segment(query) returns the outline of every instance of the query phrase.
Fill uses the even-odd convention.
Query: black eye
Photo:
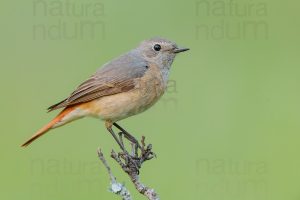
[[[161,47],[159,44],[155,44],[153,48],[154,48],[155,51],[160,51]]]

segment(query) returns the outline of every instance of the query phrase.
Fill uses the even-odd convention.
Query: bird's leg
[[[111,134],[114,138],[115,140],[118,144],[123,152],[124,153],[119,153],[119,157],[120,155],[125,161],[127,165],[129,161],[133,163],[137,171],[138,171],[139,168],[136,163],[132,156],[129,154],[125,148],[125,146],[123,142],[122,135],[122,133],[119,133],[119,138],[117,137],[112,128],[112,124],[111,123],[107,121],[105,124],[105,125],[107,129]]]
[[[141,147],[137,139],[129,133],[123,128],[119,125],[117,123],[113,123],[113,125],[121,131],[121,133],[123,133],[126,139],[127,139],[135,145],[136,147],[137,148],[141,149]],[[137,151],[137,149],[135,150]]]
[[[129,140],[133,145],[133,150],[134,154],[133,155],[135,159],[141,161],[139,162],[144,162],[144,160],[149,160],[155,157],[155,153],[152,152],[152,146],[151,144],[146,146],[145,142],[145,138],[143,135],[141,142],[141,146],[138,140],[119,125],[116,123],[114,123],[112,124],[122,132],[118,134],[124,134],[125,138]],[[138,149],[140,149],[141,153],[140,157],[138,154]],[[137,165],[142,165],[140,164],[139,164]]]
[[[125,146],[123,141],[122,132],[120,132],[118,133],[119,139],[120,143],[121,141],[122,146],[126,147]]]
[[[126,152],[123,142],[119,142],[121,141],[119,140],[114,132],[111,127],[107,127],[107,129],[111,134],[122,150],[124,152]]]

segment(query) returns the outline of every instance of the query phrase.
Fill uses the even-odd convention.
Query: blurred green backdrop
[[[51,132],[26,149],[20,148],[20,144],[54,116],[56,112],[46,114],[45,108],[64,98],[81,82],[107,61],[135,47],[140,41],[155,36],[162,36],[175,41],[179,44],[191,48],[189,52],[179,55],[173,65],[168,91],[158,104],[143,114],[125,120],[120,123],[139,138],[144,134],[153,145],[158,158],[145,164],[141,172],[141,177],[145,184],[155,188],[163,199],[235,200],[300,199],[299,183],[300,177],[300,126],[299,119],[300,85],[299,50],[300,40],[299,3],[295,1],[263,0],[210,0],[164,1],[52,0],[33,0],[29,1],[1,1],[1,105],[1,144],[0,199],[42,200],[83,199],[119,199],[107,191],[109,180],[106,171],[97,158],[96,150],[100,145],[107,157],[112,147],[116,146],[101,122],[94,119],[84,119]],[[143,199],[133,188],[128,178],[113,161],[109,161],[120,182],[125,182],[136,199]]]

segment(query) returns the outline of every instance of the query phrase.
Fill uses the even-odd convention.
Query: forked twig
[[[138,191],[140,193],[146,197],[150,200],[159,200],[159,197],[155,190],[146,186],[140,181],[139,174],[139,170],[144,162],[151,159],[156,156],[152,151],[152,144],[146,145],[145,142],[145,137],[143,136],[141,141],[141,145],[137,142],[131,143],[132,151],[125,151],[117,153],[113,150],[111,152],[111,156],[120,166],[124,172],[128,174],[131,180],[135,187]],[[104,158],[103,154],[99,148],[98,153],[100,159],[107,169],[110,176],[111,184],[111,192],[119,195],[125,200],[132,200],[129,192],[122,184],[118,183],[113,175],[109,166],[107,162]],[[126,152],[131,152],[130,154]],[[120,137],[122,137],[120,133]]]
[[[122,200],[132,200],[132,198],[129,191],[128,190],[124,185],[118,182],[117,183],[116,177],[112,174],[111,169],[106,160],[100,148],[99,148],[97,152],[98,154],[99,159],[101,160],[103,164],[106,168],[110,177],[110,191],[113,193],[118,195],[122,197]]]

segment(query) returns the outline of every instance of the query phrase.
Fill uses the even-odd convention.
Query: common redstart
[[[59,127],[77,119],[88,116],[99,118],[104,121],[107,129],[114,137],[120,145],[118,140],[112,129],[112,124],[124,131],[116,122],[123,119],[142,112],[150,107],[157,102],[159,98],[163,95],[166,89],[170,70],[172,63],[177,54],[189,50],[188,48],[180,48],[174,42],[160,38],[154,38],[141,42],[138,47],[112,60],[99,69],[88,79],[80,85],[77,88],[69,97],[58,103],[49,107],[48,110],[51,111],[62,108],[64,109],[51,121],[37,132],[21,146],[26,146],[50,130]]]

